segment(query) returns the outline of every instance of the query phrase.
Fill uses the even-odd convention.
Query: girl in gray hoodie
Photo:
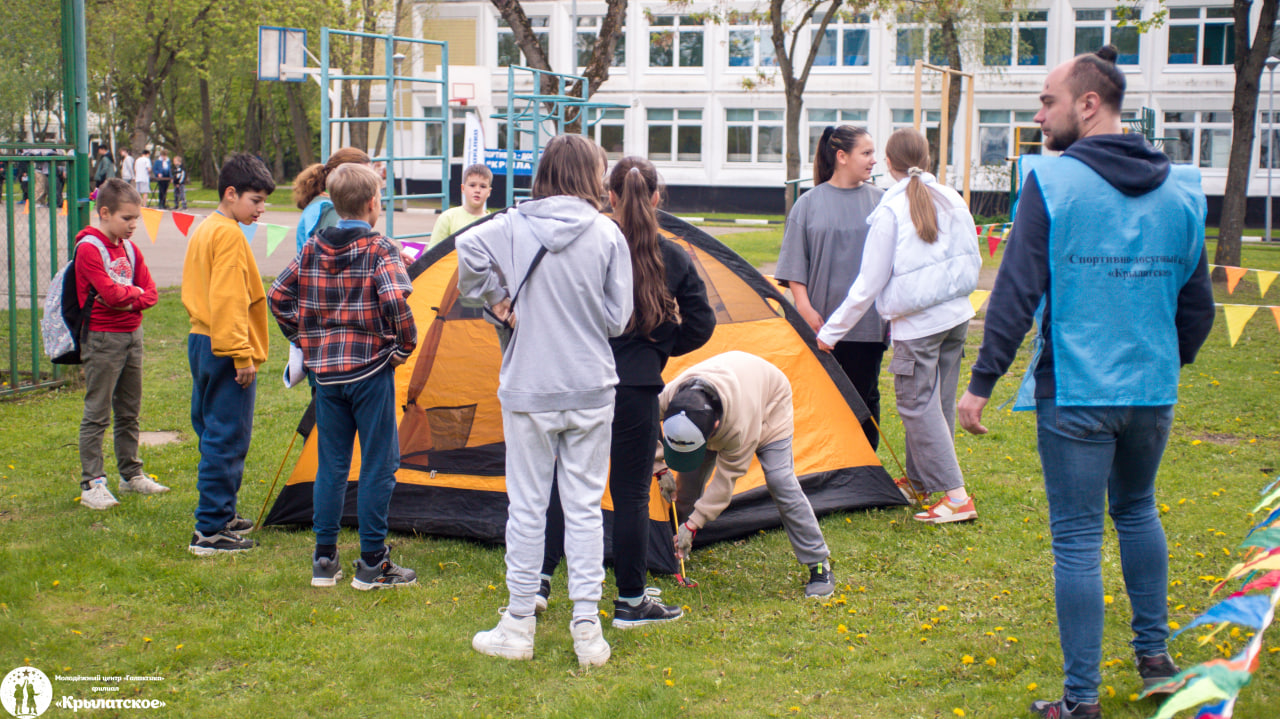
[[[579,662],[584,666],[605,664],[612,651],[602,635],[597,607],[604,578],[601,501],[608,477],[610,433],[617,379],[609,338],[623,334],[632,314],[632,271],[628,246],[616,224],[600,213],[601,177],[595,144],[578,134],[553,137],[542,153],[532,188],[534,198],[462,234],[456,240],[460,297],[462,304],[482,305],[513,329],[500,368],[498,394],[503,410],[509,514],[506,527],[508,606],[496,628],[475,634],[472,646],[481,653],[512,659],[532,659],[535,627],[535,603],[543,552],[546,511],[554,474],[558,480],[566,524],[565,549],[569,572],[569,595],[574,604],[571,632]]]

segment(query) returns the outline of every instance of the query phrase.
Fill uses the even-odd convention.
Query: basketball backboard
[[[270,26],[259,26],[258,80],[271,81],[302,82],[306,80],[306,40],[307,34],[305,29]]]

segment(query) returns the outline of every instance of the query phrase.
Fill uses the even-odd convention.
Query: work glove
[[[673,503],[675,498],[677,486],[676,480],[674,475],[668,468],[664,467],[656,472],[654,476],[658,484],[661,497],[668,503]]]
[[[676,551],[676,556],[681,559],[687,558],[691,552],[693,538],[699,530],[686,521],[679,528],[674,540]]]

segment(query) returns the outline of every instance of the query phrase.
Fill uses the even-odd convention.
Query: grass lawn
[[[83,392],[66,388],[0,404],[0,673],[27,662],[49,675],[156,676],[163,681],[120,681],[118,693],[93,693],[110,682],[54,682],[55,697],[160,699],[168,705],[155,716],[307,716],[810,717],[874,718],[1024,717],[1030,700],[1060,694],[1061,671],[1052,594],[1051,555],[1032,415],[995,410],[1015,390],[1012,378],[999,383],[987,419],[991,435],[957,437],[957,450],[982,516],[973,525],[919,526],[904,509],[831,515],[822,521],[839,587],[835,600],[821,604],[801,598],[805,577],[780,530],[699,550],[687,566],[699,589],[681,589],[665,576],[653,579],[667,600],[687,606],[687,617],[667,627],[605,632],[615,652],[605,668],[580,671],[573,656],[563,572],[556,577],[550,609],[540,622],[535,660],[516,664],[477,655],[469,646],[473,632],[492,627],[505,600],[503,553],[498,547],[418,536],[393,537],[395,560],[419,572],[418,587],[375,593],[309,587],[310,532],[270,528],[254,533],[262,548],[239,556],[201,559],[188,554],[198,454],[190,428],[185,315],[176,289],[146,314],[147,350],[143,430],[177,430],[181,442],[143,450],[148,470],[174,491],[154,498],[128,497],[107,513],[78,508],[76,439]],[[1236,561],[1259,488],[1280,472],[1280,332],[1265,309],[1248,324],[1238,344],[1230,349],[1222,317],[1197,362],[1182,373],[1181,400],[1158,486],[1171,557],[1170,620],[1184,625],[1213,602],[1208,589]],[[306,389],[284,390],[279,381],[284,343],[273,336],[272,360],[262,369],[253,439],[241,495],[241,513],[257,516],[306,402]],[[1156,704],[1129,700],[1139,685],[1128,645],[1128,607],[1112,532],[1102,558],[1108,596],[1102,699],[1107,717],[1136,718],[1154,715]],[[1240,719],[1271,719],[1280,701],[1280,630],[1273,628],[1258,671],[1235,709]],[[1193,630],[1170,645],[1184,666],[1240,650],[1245,639],[1227,630],[1203,647]],[[1251,275],[1230,299],[1220,286],[1218,301],[1280,305],[1280,286],[1260,300]],[[882,381],[887,442],[901,451],[902,439],[887,371]],[[1245,246],[1245,266],[1280,270],[1280,248]],[[739,248],[756,262],[775,259],[777,237]],[[345,563],[355,558],[357,537],[347,529],[339,540]],[[967,355],[972,362],[982,333],[973,331]]]

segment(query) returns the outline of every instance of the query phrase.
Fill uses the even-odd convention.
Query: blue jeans
[[[1065,675],[1064,694],[1068,700],[1092,703],[1098,700],[1104,608],[1100,555],[1104,528],[1104,511],[1111,515],[1118,537],[1123,575],[1132,610],[1133,649],[1140,656],[1164,652],[1168,636],[1167,611],[1168,561],[1166,542],[1154,496],[1154,482],[1172,423],[1173,407],[1058,407],[1053,399],[1037,400],[1037,437],[1049,506],[1054,560],[1055,596]]]
[[[197,470],[198,505],[195,513],[196,529],[206,536],[219,531],[235,517],[238,492],[242,481],[245,459],[250,445],[256,392],[256,380],[247,388],[242,388],[236,381],[236,369],[232,358],[213,355],[210,336],[192,333],[188,338],[188,358],[193,381],[191,408],[191,421],[199,443],[200,457]]]
[[[394,368],[389,365],[371,377],[353,383],[330,385],[316,384],[315,402],[318,439],[318,467],[313,488],[313,528],[317,544],[336,544],[344,506],[355,438],[358,432],[361,448],[361,464],[357,489],[357,518],[362,552],[378,552],[384,547],[390,501],[395,485],[395,474],[400,462],[398,431],[395,421],[395,397]]]

